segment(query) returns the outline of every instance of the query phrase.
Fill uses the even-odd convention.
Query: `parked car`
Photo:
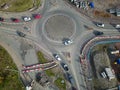
[[[30,31],[30,28],[25,26],[24,28],[26,31]]]
[[[74,87],[72,87],[72,90],[78,90]]]
[[[73,3],[74,1],[75,0],[71,0],[69,1]]]
[[[120,25],[118,24],[114,27],[116,28],[120,28]]]
[[[70,39],[66,38],[67,39],[63,39],[63,44],[66,45],[72,44],[74,42]]]
[[[73,77],[70,73],[66,73],[68,81],[72,84],[74,83],[74,81]]]
[[[61,64],[62,66],[65,71],[69,71],[69,69],[67,65],[68,64],[62,63]]]
[[[58,54],[53,54],[54,58],[59,61],[61,61],[62,60]]]
[[[31,17],[25,16],[24,15],[23,19],[25,22],[30,21],[31,21]]]
[[[33,15],[34,19],[40,19],[42,16],[39,14],[35,14]]]
[[[20,22],[20,20],[16,18],[11,18],[12,21],[16,23]]]
[[[4,21],[4,18],[0,17],[0,20],[1,22]]]
[[[82,1],[80,1],[79,4],[80,4],[80,8],[82,8]]]
[[[97,23],[96,25],[99,27],[103,28],[104,26],[104,24],[102,23]]]
[[[25,37],[27,35],[25,34],[24,33],[20,31],[16,31],[17,34],[21,37]]]
[[[103,32],[94,30],[93,33],[94,35],[98,36],[99,35],[103,35],[104,33]]]

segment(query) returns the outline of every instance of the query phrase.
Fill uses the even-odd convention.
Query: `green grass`
[[[31,0],[15,0],[17,1],[13,2],[11,7],[6,10],[8,11],[12,11],[19,12],[27,10],[33,7],[33,1]]]
[[[51,69],[47,70],[45,72],[49,77],[54,76],[55,76],[55,75]]]
[[[54,82],[57,87],[61,89],[59,90],[66,90],[66,84],[64,79],[60,77],[58,78],[54,81]],[[64,80],[64,83],[61,83],[62,80]]]
[[[38,51],[37,54],[38,59],[40,63],[47,63],[48,62],[47,58],[46,60],[42,52],[40,51]]]
[[[4,11],[15,12],[20,12],[28,10],[34,7],[33,2],[33,0],[12,0],[14,1],[10,0],[12,1],[6,0],[0,0],[0,6],[3,4],[7,3],[11,3],[9,4],[9,8],[7,9],[0,9],[0,10]],[[40,0],[36,0],[35,4],[37,7],[40,6],[40,2],[41,4]]]
[[[8,67],[10,68],[8,69],[17,70],[17,68],[12,59],[8,53],[4,48],[0,46],[0,90],[24,90],[24,88],[22,88],[23,86],[20,80],[19,81],[18,72],[11,71],[9,70],[5,70],[7,66]]]
[[[0,0],[0,5],[1,5],[11,0]]]
[[[36,0],[36,5],[38,8],[41,4],[41,0]]]

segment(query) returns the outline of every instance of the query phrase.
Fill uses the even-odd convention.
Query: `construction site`
[[[100,45],[95,46],[91,52],[91,58],[90,62],[92,70],[92,85],[94,89],[95,90],[118,90],[119,83],[118,85],[119,78],[116,76],[120,75],[120,74],[117,74],[120,72],[119,70],[120,68],[117,62],[116,61],[117,59],[115,54],[117,51],[117,55],[118,53],[119,52],[112,48],[115,47],[114,44],[102,44]],[[114,56],[116,57],[113,57]]]

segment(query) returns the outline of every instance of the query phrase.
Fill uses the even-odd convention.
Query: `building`
[[[111,68],[105,68],[105,71],[107,75],[109,80],[116,78],[115,77],[115,76],[112,71]]]

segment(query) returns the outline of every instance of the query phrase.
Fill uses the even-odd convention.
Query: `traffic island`
[[[44,35],[48,38],[47,39],[58,42],[60,41],[60,42],[65,38],[71,38],[74,34],[76,30],[75,27],[75,21],[70,17],[66,15],[60,14],[56,14],[52,16],[51,16],[46,20],[44,26],[43,27],[43,31]]]

